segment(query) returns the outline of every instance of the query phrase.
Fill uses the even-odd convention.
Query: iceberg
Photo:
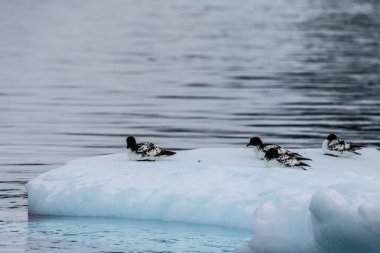
[[[363,150],[362,155],[349,158],[339,158],[323,155],[321,149],[300,149],[296,152],[313,160],[308,163],[313,167],[307,171],[290,168],[265,168],[263,161],[255,158],[252,149],[234,148],[206,148],[178,152],[176,156],[153,162],[143,162],[129,161],[126,154],[122,153],[80,159],[69,162],[64,166],[45,173],[28,182],[26,186],[28,194],[28,209],[30,215],[93,216],[169,221],[212,225],[251,230],[254,238],[247,244],[237,249],[237,253],[282,252],[305,252],[309,253],[330,252],[380,252],[380,154],[378,150],[369,148]]]

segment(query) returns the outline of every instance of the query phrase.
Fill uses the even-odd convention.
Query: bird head
[[[260,138],[258,137],[253,137],[252,139],[251,137],[249,144],[247,144],[247,148],[249,146],[259,146],[263,144]]]
[[[132,136],[128,136],[126,140],[128,150],[129,149],[134,149],[136,146],[136,141],[134,137]]]
[[[329,134],[326,139],[330,141],[337,139],[337,136],[334,134]]]

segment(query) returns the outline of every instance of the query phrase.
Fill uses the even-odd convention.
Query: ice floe
[[[263,161],[255,158],[252,149],[228,148],[214,148],[180,151],[174,156],[158,162],[143,162],[129,161],[125,153],[79,159],[69,162],[64,166],[45,173],[30,181],[26,186],[28,194],[29,214],[36,215],[95,216],[161,220],[214,225],[253,230],[253,239],[249,244],[238,249],[238,253],[269,252],[380,252],[380,152],[375,149],[364,149],[361,156],[346,158],[324,156],[321,149],[300,149],[295,151],[313,160],[309,162],[313,169],[306,171],[289,168],[265,168]]]

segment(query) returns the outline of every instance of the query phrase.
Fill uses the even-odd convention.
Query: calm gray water
[[[96,244],[91,233],[80,238],[82,243],[52,243],[57,227],[70,230],[70,220],[28,220],[24,183],[39,174],[76,158],[123,151],[124,137],[129,134],[158,143],[162,146],[177,149],[205,147],[241,147],[254,135],[261,136],[265,140],[293,147],[318,147],[327,133],[334,132],[340,136],[357,142],[380,147],[380,2],[376,0],[273,0],[205,1],[175,0],[46,1],[0,0],[0,250],[20,252],[25,251],[48,251],[65,248],[70,251],[82,251],[83,242],[103,250],[127,251],[116,247],[116,242]],[[165,251],[165,243],[160,242],[160,233],[153,229],[151,224],[134,225],[137,234],[149,228],[157,249]],[[219,251],[229,251],[248,238],[241,233],[241,240],[226,248],[220,246]],[[129,243],[131,252],[153,250],[139,247]],[[192,252],[214,252],[210,249],[195,248]],[[114,228],[119,234],[128,235],[130,231]],[[231,235],[224,234],[225,245],[229,244]],[[172,252],[184,252],[183,248],[171,249]],[[34,236],[48,230],[44,236]],[[196,247],[197,238],[190,244]]]

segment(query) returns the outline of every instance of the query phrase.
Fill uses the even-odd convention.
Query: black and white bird
[[[361,150],[364,146],[362,145],[354,144],[343,141],[345,140],[338,139],[336,135],[334,134],[329,134],[322,144],[322,147],[324,154],[337,157],[350,157],[354,155],[362,155],[356,151]]]
[[[264,159],[265,155],[269,149],[273,148],[276,149],[279,154],[289,155],[287,156],[293,157],[299,160],[312,160],[301,155],[295,152],[293,152],[285,148],[275,144],[263,144],[262,140],[258,137],[253,137],[252,139],[251,137],[249,144],[247,144],[247,147],[252,146],[255,154],[259,159]]]
[[[134,137],[133,136],[129,136],[126,140],[127,144],[127,152],[129,160],[142,161],[154,161],[164,157],[175,155],[176,153],[172,151],[162,149],[149,142],[140,143],[136,143],[136,141]]]
[[[278,153],[277,149],[273,148],[270,148],[266,153],[264,157],[264,161],[266,166],[269,167],[286,167],[297,168],[305,170],[307,170],[306,167],[310,167],[310,165],[300,161],[296,158],[285,154],[282,154]]]

